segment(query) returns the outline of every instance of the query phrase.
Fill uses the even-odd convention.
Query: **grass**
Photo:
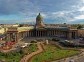
[[[37,55],[32,58],[32,62],[47,62],[59,59],[71,56],[79,53],[79,51],[73,50],[65,50],[59,49],[59,48],[52,45],[47,45],[43,48],[45,48],[45,51],[44,52]]]
[[[37,46],[36,44],[30,44],[29,49],[30,54],[31,52],[35,52],[37,49],[36,45]]]
[[[31,44],[31,45],[25,48],[24,49],[17,52],[4,53],[0,52],[0,60],[5,60],[7,62],[20,62],[21,58],[28,53],[30,53],[37,50],[37,45],[35,44]]]
[[[16,61],[14,62],[19,62],[21,58],[21,57],[24,55],[19,52],[15,52],[11,53],[13,52],[9,53],[1,53],[0,51],[0,58],[1,60],[5,60],[7,62],[11,62]]]
[[[23,50],[26,55],[27,53],[31,53],[37,50],[37,45],[36,44],[30,44],[27,48],[24,48]],[[29,47],[29,48],[28,47]]]

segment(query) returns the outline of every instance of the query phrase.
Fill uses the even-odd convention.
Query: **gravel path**
[[[42,43],[37,42],[39,43],[37,43],[38,50],[29,54],[24,56],[21,60],[20,62],[30,62],[30,59],[34,56],[42,52],[43,50]]]

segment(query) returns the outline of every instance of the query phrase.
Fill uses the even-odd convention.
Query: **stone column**
[[[57,36],[57,31],[55,33]]]
[[[51,31],[51,37],[52,35],[52,29]]]
[[[76,30],[75,34],[75,38],[79,37],[78,36],[78,32]]]
[[[10,36],[8,32],[6,38],[6,41],[9,41],[10,40]]]
[[[17,41],[21,39],[21,37],[19,36],[21,36],[18,32],[17,35]]]
[[[40,31],[40,37],[42,37],[42,31]]]
[[[43,32],[42,30],[42,38],[43,36],[44,30]]]
[[[40,36],[40,30],[39,32],[39,38]]]
[[[53,31],[53,37],[54,35],[54,29]]]
[[[39,36],[39,30],[38,32],[38,38]]]
[[[42,36],[42,30],[41,32],[41,38]]]
[[[69,32],[68,35],[68,39],[72,39],[72,32]]]
[[[37,29],[36,31],[36,38],[37,36]]]
[[[47,36],[49,36],[49,31],[47,31]]]
[[[54,34],[54,29],[52,32],[52,37]]]
[[[29,30],[27,33],[27,34],[29,38]]]
[[[50,30],[50,37],[52,33]]]
[[[54,31],[54,37],[55,35],[55,29]]]
[[[31,30],[30,32],[30,38],[31,36]]]
[[[38,36],[38,30],[37,32],[37,38]]]
[[[54,29],[53,31],[53,37],[54,35]]]
[[[29,37],[31,37],[31,32],[29,30]]]
[[[40,38],[40,30],[38,34],[39,36]]]
[[[44,37],[45,35],[45,30],[43,33]]]
[[[32,36],[32,30],[31,32],[31,38]]]
[[[28,30],[28,37],[30,37],[30,32]]]
[[[35,31],[35,37],[37,37],[37,31]]]
[[[28,30],[27,32],[27,38],[28,36]]]
[[[23,39],[25,36],[25,32],[23,32]]]
[[[18,42],[18,40],[19,36],[18,38],[18,33],[15,33],[15,41]]]
[[[38,37],[38,31],[36,31],[36,37]]]
[[[24,38],[25,36],[25,31],[24,33]]]
[[[26,36],[26,31],[25,33],[25,38]]]

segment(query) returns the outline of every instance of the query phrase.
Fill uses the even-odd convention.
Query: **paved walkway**
[[[38,50],[29,54],[24,56],[21,60],[20,62],[30,62],[30,59],[34,56],[42,52],[43,50],[42,43],[37,42],[39,43],[37,43]]]

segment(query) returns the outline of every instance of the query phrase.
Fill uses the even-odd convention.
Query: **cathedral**
[[[9,41],[17,41],[23,39],[27,37],[27,38],[30,37],[56,37],[70,39],[75,39],[79,37],[80,35],[83,36],[84,35],[83,31],[84,33],[84,30],[79,30],[74,28],[69,25],[63,24],[44,24],[43,18],[40,13],[39,13],[36,18],[36,24],[32,26],[28,26],[16,27],[9,27],[6,33],[6,39]]]

